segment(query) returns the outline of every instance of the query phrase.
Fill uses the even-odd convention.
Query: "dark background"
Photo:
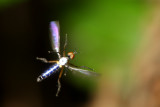
[[[48,59],[56,59],[56,55],[50,55],[46,52],[52,49],[49,42],[49,22],[52,20],[59,20],[61,25],[61,19],[63,19],[63,13],[68,9],[74,7],[74,9],[78,3],[80,7],[82,2],[71,0],[66,1],[60,0],[61,1],[49,0],[32,0],[24,2],[16,3],[16,4],[1,8],[0,13],[0,66],[1,64],[0,71],[0,106],[3,107],[56,107],[56,106],[60,107],[64,106],[69,107],[81,106],[86,102],[88,98],[87,96],[87,92],[74,87],[65,80],[67,78],[72,79],[70,75],[67,77],[63,76],[61,81],[62,85],[62,89],[58,97],[55,96],[57,89],[57,85],[58,73],[46,80],[40,83],[36,83],[36,78],[46,69],[51,65],[45,64],[41,62],[36,60],[36,57],[45,57]],[[62,44],[66,32],[61,32],[62,36],[61,35],[61,40]],[[66,31],[63,23],[61,26],[61,31]]]

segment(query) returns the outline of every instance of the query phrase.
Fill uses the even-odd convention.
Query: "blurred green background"
[[[1,40],[1,65],[3,66],[1,69],[1,93],[3,94],[1,98],[2,106],[6,107],[10,107],[9,102],[16,97],[18,99],[24,98],[24,102],[28,99],[30,99],[28,102],[34,102],[36,107],[47,105],[47,107],[53,105],[58,106],[80,106],[88,101],[91,92],[96,89],[97,83],[94,79],[90,79],[87,77],[75,76],[69,73],[69,77],[62,77],[62,92],[60,92],[60,98],[57,99],[54,94],[56,93],[57,86],[57,78],[56,76],[37,84],[36,81],[37,76],[50,66],[34,60],[37,56],[55,59],[55,55],[48,55],[47,51],[51,49],[49,37],[49,22],[53,20],[60,20],[61,48],[63,47],[64,40],[66,32],[68,35],[68,44],[67,51],[71,51],[76,50],[80,52],[71,63],[81,66],[87,66],[95,69],[96,72],[106,76],[106,78],[113,74],[118,75],[124,75],[124,81],[128,80],[126,76],[129,71],[129,67],[141,39],[143,24],[143,20],[151,8],[147,2],[135,0],[129,1],[125,1],[116,0],[112,1],[106,0],[41,0],[38,1],[34,0],[0,0],[0,26],[1,30],[0,34]],[[115,72],[111,69],[118,68],[118,71]],[[23,102],[22,105],[17,105],[23,107]],[[59,103],[63,101],[63,104]],[[33,100],[29,98],[32,97]]]

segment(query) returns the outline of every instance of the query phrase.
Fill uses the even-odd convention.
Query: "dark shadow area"
[[[57,83],[58,73],[52,76],[46,80],[40,83],[36,83],[36,78],[45,70],[51,65],[49,64],[45,64],[41,62],[36,60],[36,57],[45,57],[48,59],[56,59],[56,55],[52,54],[48,54],[47,51],[51,50],[50,42],[49,37],[49,22],[52,20],[61,20],[63,12],[66,12],[65,8],[69,8],[76,7],[77,3],[80,7],[80,1],[76,2],[72,0],[68,1],[41,0],[35,1],[37,0],[30,0],[30,1],[18,4],[15,4],[7,8],[1,9],[0,14],[0,66],[1,64],[0,71],[0,106],[3,107],[63,107],[73,107],[82,106],[87,101],[88,97],[88,93],[80,90],[76,88],[64,80],[68,77],[62,77],[62,88],[59,97],[55,96],[57,89]],[[61,41],[63,44],[63,39],[65,35],[63,35]],[[63,30],[66,27],[61,26]]]

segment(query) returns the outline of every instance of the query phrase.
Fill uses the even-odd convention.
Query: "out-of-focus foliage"
[[[0,97],[4,102],[2,107],[8,107],[13,106],[20,107],[27,106],[40,107],[40,105],[45,106],[65,106],[76,107],[76,105],[80,106],[81,102],[89,101],[87,97],[89,95],[93,96],[95,100],[93,104],[96,107],[102,106],[119,107],[120,104],[123,107],[153,107],[153,103],[150,103],[152,106],[147,106],[150,101],[160,106],[158,97],[159,89],[159,65],[159,20],[160,20],[158,0],[0,0],[0,19],[1,53],[1,74],[0,87],[1,85]],[[71,63],[78,66],[86,66],[95,69],[95,72],[102,74],[100,78],[92,78],[77,73],[78,75],[68,71],[66,76],[62,76],[61,81],[62,86],[59,98],[54,97],[57,90],[57,86],[58,72],[42,82],[38,84],[36,81],[37,76],[50,67],[50,64],[45,64],[36,60],[36,57],[45,57],[49,60],[56,60],[56,55],[48,54],[47,51],[51,49],[49,37],[49,22],[53,20],[60,20],[61,51],[62,50],[66,32],[68,35],[68,43],[66,51],[75,51],[79,52]],[[94,91],[96,92],[97,96],[90,94]],[[139,56],[139,50],[144,52]],[[143,44],[145,48],[140,48]],[[144,102],[144,106],[140,105]],[[147,39],[147,42],[142,40]],[[97,91],[95,91],[96,87],[97,84]]]
[[[136,49],[139,44],[139,40],[141,39],[142,32],[143,20],[148,9],[148,7],[145,3],[137,2],[111,2],[100,0],[95,0],[93,1],[87,2],[87,5],[79,6],[77,9],[76,7],[73,9],[71,8],[65,11],[66,14],[63,13],[64,17],[61,20],[65,21],[66,26],[68,30],[67,34],[71,33],[71,37],[69,34],[69,41],[72,46],[70,47],[74,48],[72,49],[77,48],[79,52],[80,50],[80,54],[78,54],[74,62],[76,64],[89,66],[96,69],[96,73],[97,72],[104,74],[107,74],[114,71],[110,70],[105,70],[101,71],[102,67],[107,67],[105,68],[112,66],[112,64],[118,65],[123,68],[122,72],[118,72],[123,75],[127,69],[128,71],[128,65],[131,61],[135,53]],[[86,85],[88,86],[87,83],[86,81]],[[84,86],[84,82],[82,82],[83,84]]]
[[[71,11],[66,17],[67,22],[71,23],[72,26],[68,27],[74,35],[70,42],[73,44],[74,43],[79,46],[80,50],[83,50],[87,55],[84,56],[84,60],[85,58],[87,63],[95,63],[96,66],[98,61],[100,65],[105,61],[113,60],[118,61],[124,61],[124,59],[129,59],[126,57],[130,57],[131,54],[134,48],[136,47],[141,35],[140,30],[139,32],[142,19],[144,16],[145,11],[146,7],[143,5],[139,4],[135,4],[125,3],[125,4],[101,2],[97,1],[92,3],[88,6],[84,7],[81,9]],[[92,56],[95,55],[97,56]],[[88,61],[86,60],[89,59]]]
[[[112,66],[112,64],[120,65],[121,67],[125,66],[121,73],[123,74],[126,71],[128,62],[130,62],[141,37],[141,24],[146,12],[148,9],[147,4],[142,2],[133,0],[129,1],[122,0],[124,1],[115,0],[114,2],[110,0],[79,0],[76,1],[72,0],[60,0],[62,1],[54,0],[48,0],[46,1],[42,0],[35,2],[31,0],[28,2],[34,2],[35,4],[41,6],[38,4],[42,3],[46,6],[38,12],[45,10],[51,15],[48,17],[52,17],[53,14],[57,18],[53,17],[53,19],[59,20],[62,27],[61,32],[68,34],[68,47],[69,51],[73,51],[75,49],[81,53],[77,54],[73,62],[75,65],[86,66],[94,68],[96,72],[103,74],[109,74],[113,70],[100,70],[105,66],[106,68]],[[15,4],[26,1],[28,0],[0,0],[0,8],[6,7]],[[84,82],[81,78],[74,79],[83,85],[77,85],[85,87],[84,85],[88,87],[88,82]],[[46,16],[43,14],[41,14],[41,16]],[[61,39],[63,36],[61,33]],[[34,9],[34,5],[33,6]]]

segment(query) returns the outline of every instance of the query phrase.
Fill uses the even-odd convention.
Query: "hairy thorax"
[[[62,57],[61,59],[60,57],[59,64],[61,66],[62,66],[66,64],[67,64],[68,60],[68,57]]]

